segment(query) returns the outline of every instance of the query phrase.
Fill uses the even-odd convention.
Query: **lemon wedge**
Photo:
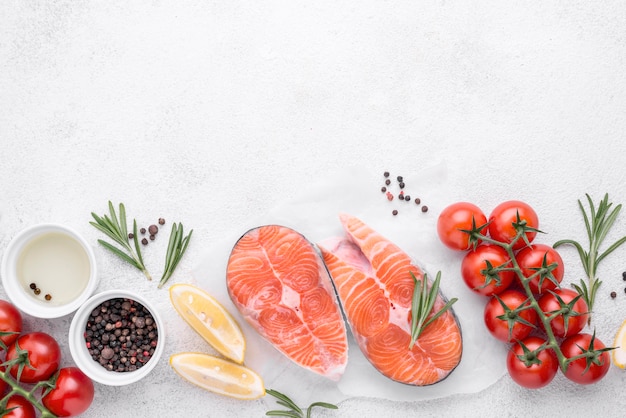
[[[174,354],[170,358],[170,365],[182,378],[209,391],[242,400],[251,400],[260,398],[265,395],[265,387],[262,379],[257,373],[246,367],[221,358],[202,353],[187,352]]]
[[[169,287],[170,299],[175,309],[189,325],[222,355],[239,364],[243,363],[245,350],[245,339],[239,325],[229,312],[214,298],[202,289],[189,284],[176,284]]]
[[[613,363],[618,367],[622,369],[626,369],[626,321],[624,321],[617,332],[613,345],[616,349],[611,350]]]

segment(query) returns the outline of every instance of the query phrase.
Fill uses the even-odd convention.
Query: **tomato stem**
[[[28,400],[35,408],[39,410],[41,414],[41,418],[55,418],[56,416],[44,406],[40,399],[36,394],[41,388],[48,386],[50,381],[42,381],[32,386],[31,390],[27,390],[20,385],[19,382],[14,379],[10,373],[10,367],[8,367],[4,370],[0,370],[0,378],[5,382],[10,385],[11,388],[8,393],[4,396],[0,402],[0,404],[5,404],[8,399],[13,395],[17,394]]]

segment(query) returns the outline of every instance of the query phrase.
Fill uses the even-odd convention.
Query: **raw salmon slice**
[[[340,214],[340,220],[346,232],[346,237],[331,239],[319,244],[325,262],[329,271],[353,334],[362,352],[375,368],[388,378],[406,384],[421,386],[437,383],[449,375],[460,362],[462,353],[462,339],[460,326],[452,310],[448,310],[428,326],[410,350],[411,332],[410,316],[412,296],[415,284],[410,272],[419,280],[424,280],[424,273],[398,246],[388,240],[357,218],[346,214]],[[445,305],[446,301],[440,291],[432,312],[436,312]]]
[[[345,370],[348,358],[347,330],[328,274],[320,255],[309,241],[299,233],[287,227],[275,225],[267,225],[250,230],[239,239],[231,252],[227,266],[227,286],[230,297],[246,321],[281,352],[300,366],[337,381]]]

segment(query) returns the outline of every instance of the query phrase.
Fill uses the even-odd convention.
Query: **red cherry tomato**
[[[544,244],[534,244],[520,250],[516,255],[516,259],[525,277],[529,277],[535,273],[535,277],[529,281],[529,286],[532,291],[537,294],[556,289],[557,285],[554,281],[558,283],[562,281],[564,274],[564,263],[559,253],[553,248]],[[549,266],[556,262],[556,266],[553,270],[543,273],[537,274],[538,269]]]
[[[588,318],[588,308],[586,303],[579,293],[571,289],[560,288],[542,295],[538,301],[540,309],[549,317],[556,315],[550,321],[550,327],[555,336],[559,338],[568,337],[577,334],[583,330],[586,325]],[[563,312],[556,314],[558,310]]]
[[[59,345],[52,336],[42,332],[32,332],[32,333],[21,335],[14,344],[9,347],[6,357],[7,361],[15,359],[22,355],[27,356],[30,366],[23,367],[20,378],[20,382],[27,383],[35,383],[40,381],[49,379],[58,369],[61,359],[61,351]],[[17,379],[18,369],[18,365],[13,365],[10,370],[10,374]]]
[[[6,405],[4,409],[8,411],[8,410],[12,410],[2,415],[3,418],[36,418],[36,413],[35,409],[31,403],[26,399],[20,395],[15,395],[11,396],[8,400]]]
[[[75,367],[60,368],[56,381],[56,386],[42,398],[42,402],[47,409],[57,416],[62,417],[66,417],[75,416],[81,414],[88,409],[92,402],[94,397],[94,385],[90,378],[85,375],[81,370]]]
[[[7,347],[14,343],[17,339],[22,330],[22,318],[21,314],[17,308],[6,300],[0,300],[0,333],[14,333],[12,334],[7,334],[0,336],[2,343]],[[3,350],[2,344],[0,344],[0,351]]]
[[[509,342],[523,339],[528,336],[536,324],[537,320],[537,314],[534,309],[530,308],[520,309],[528,305],[528,297],[521,292],[513,289],[508,289],[498,295],[494,295],[487,303],[484,310],[484,321],[488,330],[494,338],[504,342]],[[502,303],[508,308],[509,313],[506,313]]]
[[[596,354],[598,355],[593,359],[581,358],[569,362],[565,374],[566,377],[572,381],[581,384],[590,384],[595,383],[602,379],[607,373],[610,367],[610,357],[608,351],[604,351]],[[563,354],[566,358],[570,359],[583,354],[583,351],[589,351],[593,340],[593,348],[596,350],[605,348],[605,345],[598,338],[586,333],[578,333],[567,338],[561,343],[560,348]]]
[[[470,230],[475,227],[479,227],[487,223],[486,215],[474,204],[465,202],[457,202],[445,208],[439,215],[437,225],[437,229],[439,237],[442,243],[453,250],[465,251],[471,248],[470,237],[464,230]],[[487,234],[487,228],[485,227],[481,229],[481,234]]]
[[[461,274],[464,281],[469,288],[475,292],[484,295],[489,296],[503,292],[514,281],[515,273],[509,270],[495,273],[489,270],[502,266],[511,267],[511,261],[506,250],[496,245],[479,245],[476,249],[468,252],[463,259],[461,265]]]
[[[553,349],[543,349],[538,352],[534,352],[547,341],[537,336],[530,336],[519,342],[514,343],[507,355],[507,369],[512,379],[521,386],[533,389],[544,387],[552,381],[558,370],[558,359]],[[533,353],[525,356],[522,344]],[[533,361],[527,361],[532,357]]]
[[[516,226],[518,223],[524,223],[529,227],[537,229],[539,224],[537,215],[533,208],[522,201],[512,200],[499,204],[492,212],[489,217],[489,233],[492,238],[498,241],[506,243],[511,243],[515,238],[518,232]],[[514,251],[528,245],[521,236],[513,245]],[[525,233],[528,243],[532,242],[536,235],[535,231],[529,231]]]

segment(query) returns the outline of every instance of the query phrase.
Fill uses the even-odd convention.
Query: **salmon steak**
[[[412,299],[416,281],[427,280],[426,284],[430,287],[430,280],[405,252],[357,218],[346,214],[340,214],[340,221],[345,231],[345,237],[326,240],[318,244],[330,274],[351,330],[362,353],[377,370],[385,376],[395,381],[410,385],[423,386],[434,384],[446,378],[460,362],[462,354],[462,343],[461,328],[451,308],[447,310],[427,326],[411,347],[411,313]],[[448,302],[440,291],[430,315],[439,310]]]
[[[303,235],[287,227],[275,225],[267,225],[252,229],[243,235],[236,243],[228,259],[226,280],[229,296],[246,321],[263,337],[292,361],[308,370],[337,381],[345,371],[348,359],[347,329],[328,272],[318,251]]]

